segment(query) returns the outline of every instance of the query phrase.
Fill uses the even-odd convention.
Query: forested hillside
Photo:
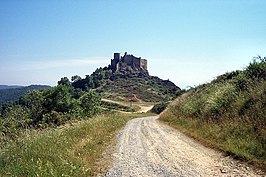
[[[28,92],[32,90],[44,90],[50,88],[50,86],[42,85],[32,85],[24,87],[22,86],[5,86],[3,84],[0,90],[0,104],[6,103],[10,101],[18,101],[19,98],[24,95]]]
[[[219,76],[210,83],[204,84],[192,89],[173,102],[166,111],[162,113],[160,119],[196,138],[206,143],[238,157],[244,158],[257,164],[266,164],[266,78],[266,58],[258,56],[242,71],[235,71]]]
[[[0,85],[0,90],[5,89],[18,88],[22,87],[24,86],[12,85],[13,86],[5,85]]]

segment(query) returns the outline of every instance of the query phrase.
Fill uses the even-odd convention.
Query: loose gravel
[[[168,126],[157,120],[158,117],[147,117],[143,118],[139,118],[130,120],[118,136],[118,141],[115,152],[113,155],[113,163],[110,169],[105,174],[101,174],[100,176],[113,177],[122,176],[120,177],[135,176],[165,176],[169,177],[184,176],[263,176],[260,171],[256,171],[242,163],[229,157],[225,157],[222,153],[216,151],[205,147],[176,130]]]

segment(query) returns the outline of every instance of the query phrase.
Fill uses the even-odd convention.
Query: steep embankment
[[[180,97],[170,105],[168,109],[160,115],[160,119],[190,135],[197,139],[201,140],[202,142],[222,150],[237,157],[247,160],[265,168],[266,160],[266,73],[266,65],[265,58],[259,58],[253,61],[245,70],[232,72],[220,76],[210,83],[199,86],[191,90],[188,95]]]

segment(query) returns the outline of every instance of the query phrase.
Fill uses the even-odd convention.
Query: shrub
[[[261,56],[256,56],[258,57],[254,57],[253,61],[251,62],[244,72],[248,78],[255,79],[261,79],[266,80],[266,57],[262,58]]]
[[[70,92],[71,92],[71,88],[69,86],[63,85],[59,85],[51,89],[44,92],[45,100],[44,106],[45,106],[47,112],[55,111],[60,112],[68,112],[71,108],[73,99]]]
[[[154,106],[151,110],[152,114],[153,113],[159,114],[165,110],[169,103],[170,102],[162,102],[160,103],[159,103],[155,105]]]
[[[30,115],[33,124],[36,124],[41,121],[42,117],[43,114],[45,110],[44,105],[44,99],[45,99],[42,93],[42,92],[34,90],[34,91],[29,92],[28,94],[22,97],[21,97],[20,101],[22,105],[26,106],[29,110]]]
[[[8,107],[6,113],[3,118],[0,119],[0,131],[4,136],[8,136],[9,137],[14,138],[18,135],[20,131],[18,130],[29,127],[31,120],[29,116],[29,111],[25,108],[19,105],[13,105],[15,106]]]
[[[100,97],[95,91],[91,90],[88,91],[88,92],[83,95],[80,99],[80,102],[81,106],[83,109],[84,114],[88,115],[89,116],[95,115],[95,114],[99,112],[100,102],[101,98]]]
[[[65,123],[72,118],[69,115],[54,111],[49,112],[51,113],[47,113],[43,115],[43,119],[42,120],[41,125],[43,128],[46,127],[57,126],[61,125]]]

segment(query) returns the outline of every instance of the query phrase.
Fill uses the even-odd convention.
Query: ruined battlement
[[[142,70],[147,71],[147,60],[140,57],[136,57],[132,55],[127,54],[127,52],[125,52],[124,56],[121,56],[120,53],[114,53],[114,59],[111,59],[111,68],[113,72],[120,72],[123,67],[128,66],[132,68],[133,69],[138,70]]]

